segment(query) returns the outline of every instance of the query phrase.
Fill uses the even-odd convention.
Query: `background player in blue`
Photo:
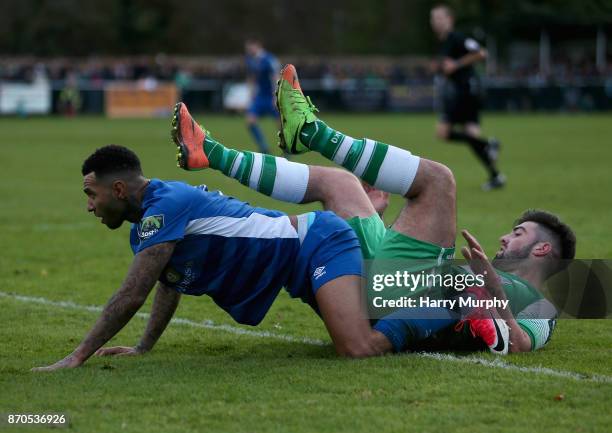
[[[444,140],[466,142],[486,169],[490,179],[482,186],[485,191],[504,187],[506,177],[497,170],[497,161],[499,150],[499,142],[495,139],[484,139],[481,133],[479,112],[481,103],[480,81],[473,65],[486,59],[486,52],[475,39],[467,37],[461,33],[454,30],[454,18],[452,10],[447,5],[437,5],[431,11],[431,27],[441,43],[440,60],[437,70],[443,74],[440,89],[441,114],[436,129],[437,136]],[[458,125],[463,129],[455,129]]]
[[[269,153],[269,146],[258,123],[259,118],[265,116],[278,116],[274,101],[274,90],[278,76],[279,64],[276,58],[271,54],[265,50],[260,40],[254,38],[250,38],[245,42],[246,60],[247,79],[250,87],[251,101],[247,111],[246,118],[249,130],[262,153]]]

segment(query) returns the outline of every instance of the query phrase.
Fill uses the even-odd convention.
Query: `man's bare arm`
[[[180,298],[180,293],[160,283],[157,288],[150,319],[149,320],[144,334],[137,348],[142,351],[149,351],[156,343],[166,328],[178,306]]]
[[[462,247],[462,253],[475,273],[484,275],[486,287],[490,294],[500,300],[507,300],[505,292],[501,283],[501,279],[491,264],[479,243],[467,230],[462,230],[462,234],[468,243],[469,247]],[[509,328],[510,343],[509,352],[530,352],[532,347],[531,337],[519,326],[509,307],[505,309],[501,308],[497,310],[501,318],[505,320]]]
[[[173,252],[175,246],[174,241],[155,245],[145,249],[136,255],[121,288],[114,294],[106,305],[95,325],[79,345],[74,352],[55,364],[35,370],[54,370],[60,368],[75,367],[85,362],[92,354],[109,340],[125,326],[143,304]]]
[[[167,286],[160,282],[157,286],[156,294],[153,303],[150,317],[145,331],[138,345],[134,347],[116,346],[114,347],[102,348],[95,352],[96,356],[124,355],[138,355],[150,351],[163,333],[175,312],[180,300],[180,293]]]

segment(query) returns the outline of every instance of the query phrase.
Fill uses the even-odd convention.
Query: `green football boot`
[[[304,124],[313,122],[318,119],[314,113],[318,111],[310,99],[304,95],[301,89],[295,67],[291,64],[287,64],[282,69],[280,73],[280,78],[277,83],[276,94],[276,104],[280,115],[281,123],[281,128],[278,134],[279,138],[279,147],[289,154],[298,154],[308,152],[310,149],[300,141],[299,134]]]

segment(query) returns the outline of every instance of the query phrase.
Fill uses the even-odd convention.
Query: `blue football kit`
[[[275,57],[271,54],[267,52],[263,52],[260,56],[246,56],[246,63],[247,73],[253,78],[255,86],[255,93],[247,111],[251,114],[259,117],[267,115],[277,116],[277,111],[274,102],[275,77],[280,65]]]
[[[175,249],[159,280],[180,293],[198,296],[207,294],[239,323],[255,325],[262,320],[280,291],[284,286],[292,297],[300,298],[318,312],[315,297],[317,290],[327,282],[344,275],[362,275],[362,260],[359,242],[354,232],[347,223],[331,212],[319,211],[298,215],[297,231],[293,226],[288,216],[282,212],[254,207],[244,202],[217,192],[210,192],[204,187],[195,187],[181,182],[152,179],[144,192],[142,206],[143,216],[139,222],[132,225],[130,236],[131,247],[135,255],[153,245],[165,242],[176,242]]]

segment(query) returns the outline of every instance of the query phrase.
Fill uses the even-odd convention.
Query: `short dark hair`
[[[84,162],[82,166],[82,175],[84,176],[92,172],[99,178],[122,172],[130,172],[141,175],[142,171],[140,161],[137,155],[129,149],[123,146],[111,144],[97,149]]]
[[[573,231],[568,225],[561,221],[558,216],[547,211],[534,209],[528,209],[516,220],[515,225],[521,224],[525,222],[533,222],[537,224],[558,240],[558,258],[564,260],[570,260],[574,258],[576,246],[576,237]]]
[[[432,11],[438,9],[444,10],[446,14],[453,18],[455,17],[453,9],[448,5],[446,4],[441,3],[434,5],[431,9]]]

